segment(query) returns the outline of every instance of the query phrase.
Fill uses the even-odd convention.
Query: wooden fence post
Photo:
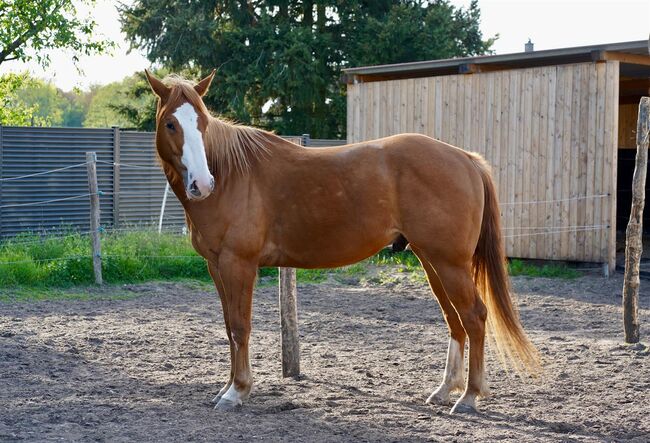
[[[645,190],[648,156],[648,143],[650,123],[650,97],[642,97],[639,107],[636,138],[637,148],[636,161],[632,187],[632,204],[630,217],[626,232],[625,268],[623,292],[623,312],[625,343],[638,343],[640,339],[640,328],[638,314],[638,296],[640,283],[639,270],[642,251],[642,225],[645,196]]]
[[[92,249],[93,267],[95,278],[95,282],[99,285],[103,284],[102,271],[102,266],[101,249],[99,228],[100,226],[100,214],[99,193],[97,180],[96,161],[96,152],[87,152],[86,155],[88,179],[90,199],[90,225],[92,244]]]
[[[281,347],[282,373],[283,377],[294,377],[300,375],[299,336],[297,322],[297,301],[296,270],[293,268],[279,268],[279,297],[281,328]]]

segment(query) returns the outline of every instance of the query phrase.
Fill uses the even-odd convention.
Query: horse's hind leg
[[[426,402],[438,404],[449,404],[450,393],[464,388],[464,351],[465,347],[466,333],[456,311],[450,301],[446,293],[438,275],[424,254],[418,248],[412,248],[418,256],[427,275],[432,291],[436,297],[443,313],[449,330],[450,335],[445,368],[442,384],[430,395]]]
[[[456,311],[452,305],[437,274],[433,268],[424,257],[421,257],[421,261],[427,275],[432,290],[437,299],[445,318],[450,334],[446,363],[442,382],[438,388],[428,397],[426,403],[445,405],[449,404],[450,398],[450,394],[455,391],[463,389],[465,380],[464,361],[464,351],[465,347],[466,333]]]
[[[488,391],[485,383],[484,370],[484,361],[485,325],[487,317],[487,310],[479,295],[471,276],[469,260],[461,264],[454,264],[439,260],[431,263],[444,287],[444,291],[447,295],[450,302],[457,313],[461,323],[469,339],[469,366],[466,389],[462,396],[456,403],[451,412],[470,412],[476,410],[476,397],[481,396],[486,396]]]
[[[481,396],[486,396],[488,392],[485,382],[484,363],[485,326],[487,317],[487,309],[480,297],[471,276],[469,263],[461,266],[455,266],[444,264],[435,267],[447,294],[460,319],[469,339],[469,365],[466,389],[462,395],[450,412],[472,412],[476,410],[476,397]]]

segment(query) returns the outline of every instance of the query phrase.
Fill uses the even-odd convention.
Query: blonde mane
[[[237,174],[244,175],[250,171],[253,162],[270,153],[267,144],[272,133],[253,127],[238,124],[212,116],[194,87],[193,83],[176,75],[172,75],[165,78],[163,82],[172,88],[167,103],[172,105],[180,102],[184,98],[199,112],[208,116],[208,122],[205,134],[206,142],[206,156],[213,173],[221,177]],[[159,113],[163,112],[166,108],[160,108]]]

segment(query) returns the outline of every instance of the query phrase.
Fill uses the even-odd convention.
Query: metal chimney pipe
[[[534,44],[532,43],[530,37],[525,45],[525,52],[533,52],[534,50]]]

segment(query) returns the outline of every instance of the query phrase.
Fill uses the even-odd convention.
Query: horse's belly
[[[391,243],[400,234],[389,217],[384,214],[360,219],[351,217],[340,223],[328,223],[318,222],[289,230],[282,236],[269,244],[268,253],[263,254],[263,261],[269,261],[268,266],[281,266],[307,268],[326,268],[342,266],[358,262],[374,254]]]

